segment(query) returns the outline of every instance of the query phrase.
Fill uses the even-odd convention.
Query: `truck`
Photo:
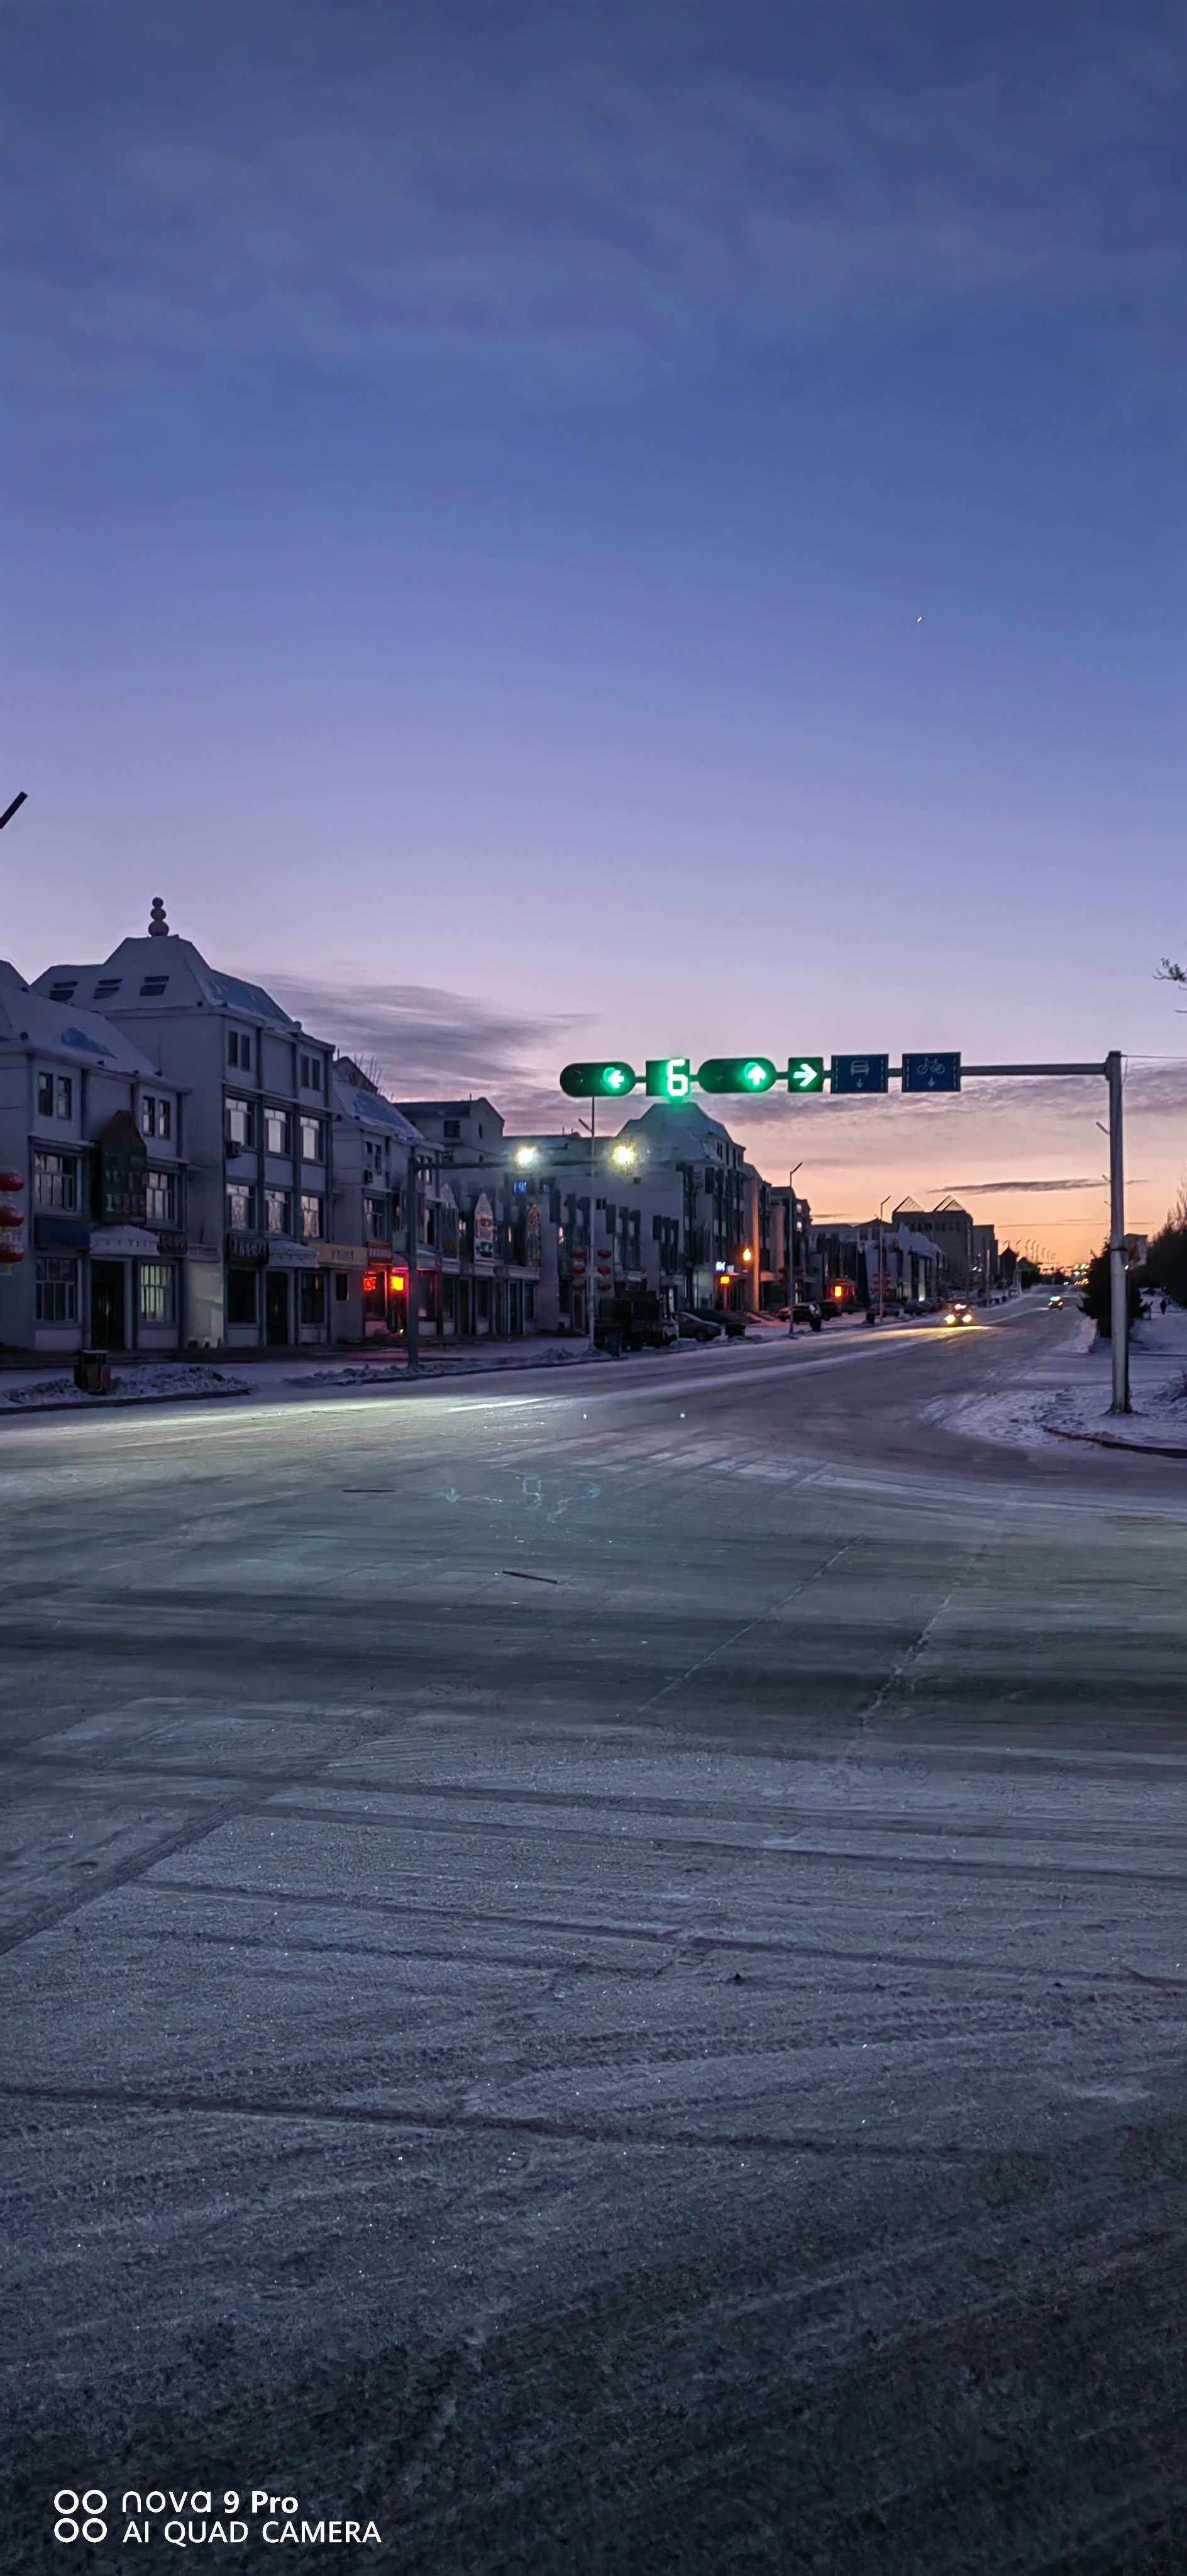
[[[678,1341],[678,1328],[675,1318],[669,1315],[659,1293],[637,1289],[599,1300],[595,1334],[597,1346],[612,1351],[640,1350],[645,1348],[666,1349]]]

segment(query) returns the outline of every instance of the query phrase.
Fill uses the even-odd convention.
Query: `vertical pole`
[[[407,1178],[407,1224],[406,1231],[408,1272],[407,1295],[407,1372],[411,1377],[418,1373],[419,1345],[418,1199],[418,1163],[415,1146],[408,1147]]]
[[[587,1252],[587,1285],[586,1290],[589,1351],[593,1353],[596,1349],[596,1316],[597,1312],[595,1240],[596,1230],[596,1095],[591,1095],[590,1110],[591,1174]]]
[[[795,1264],[797,1221],[797,1202],[794,1184],[796,1175],[802,1164],[798,1163],[790,1171],[787,1214],[787,1244],[786,1259],[788,1286],[788,1306],[789,1312],[788,1335],[793,1338],[795,1330],[794,1315],[795,1301]]]
[[[1109,1092],[1110,1205],[1110,1288],[1112,1359],[1112,1414],[1127,1414],[1130,1410],[1128,1332],[1128,1289],[1124,1243],[1125,1227],[1123,1149],[1123,1080],[1122,1057],[1119,1051],[1110,1051],[1105,1066]]]

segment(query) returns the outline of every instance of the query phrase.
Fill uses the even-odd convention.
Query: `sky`
[[[1187,1024],[1157,962],[1187,953],[1182,855],[1187,54],[1181,8],[1111,0],[592,0],[8,0],[0,22],[4,593],[0,785],[29,799],[2,838],[8,952],[23,971],[107,954],[163,894],[171,922],[219,965],[263,980],[321,1032],[378,1060],[394,1096],[488,1090],[517,1126],[569,1124],[554,1078],[569,1057],[960,1047],[967,1061],[1087,1060],[1126,1050],[1130,1224],[1159,1223],[1187,1165]],[[1105,1232],[1103,1085],[971,1085],[958,1102],[740,1103],[730,1122],[772,1179],[797,1162],[814,1211],[845,1216],[955,1188],[1005,1236],[1074,1259]]]

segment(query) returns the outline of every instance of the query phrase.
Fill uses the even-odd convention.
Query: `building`
[[[335,1343],[406,1338],[408,1285],[407,1188],[410,1151],[424,1152],[424,1164],[418,1171],[418,1277],[422,1319],[429,1332],[437,1330],[440,1307],[439,1192],[435,1157],[424,1151],[424,1139],[399,1108],[380,1093],[377,1084],[351,1058],[338,1058],[331,1072],[331,1108],[334,1132],[333,1230],[336,1249],[331,1306],[331,1338]]]
[[[943,1259],[943,1285],[950,1291],[974,1290],[987,1291],[999,1283],[1000,1265],[996,1235],[991,1225],[978,1225],[967,1210],[949,1196],[931,1210],[921,1210],[910,1201],[894,1211],[895,1223],[902,1221],[919,1230],[939,1246]]]
[[[212,969],[192,943],[170,933],[157,897],[147,936],[126,938],[102,964],[55,965],[38,978],[33,991],[76,1016],[95,1011],[145,1059],[153,1077],[188,1102],[181,1338],[186,1348],[247,1348],[325,1343],[329,1336],[329,1280],[333,1270],[349,1270],[361,1246],[336,1246],[329,1231],[334,1189],[330,1045],[311,1036],[259,986]],[[140,1135],[144,1149],[161,1139]]]
[[[183,1261],[186,1215],[188,1094],[178,1083],[162,1079],[152,1058],[100,1015],[31,989],[10,964],[0,964],[0,1229],[0,1339],[6,1347],[69,1355],[84,1345],[152,1353],[175,1352],[186,1329]]]
[[[720,1306],[737,1311],[758,1307],[762,1249],[760,1178],[726,1127],[693,1101],[656,1102],[620,1130],[615,1145],[637,1153],[637,1183],[645,1232],[666,1247],[656,1267],[660,1277],[678,1280],[682,1305],[690,1308]],[[676,1268],[662,1269],[663,1258],[669,1259],[678,1234]]]
[[[550,1183],[537,1175],[533,1160],[518,1161],[515,1142],[506,1138],[504,1116],[487,1097],[402,1102],[402,1112],[434,1150],[440,1174],[436,1236],[428,1255],[439,1284],[439,1304],[428,1325],[446,1338],[513,1338],[556,1327],[556,1223]]]

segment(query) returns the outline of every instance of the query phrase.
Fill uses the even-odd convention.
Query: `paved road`
[[[924,1408],[1035,1365],[1074,1319],[1033,1313],[953,1336],[906,1333],[678,1355],[552,1383],[19,1426],[0,1441],[8,1532],[1,1678],[12,1796],[6,1820],[3,2107],[9,2316],[2,2361],[18,2437],[3,2518],[14,2571],[76,2563],[48,2538],[55,2488],[264,2490],[380,2528],[382,2544],[338,2559],[439,2576],[545,2571],[827,2570],[831,2576],[1182,2569],[1187,2562],[1184,2156],[1185,1471],[1174,1462],[1077,1451],[1033,1457],[950,1437]],[[160,2537],[126,2550],[112,2538],[75,2554],[92,2571],[179,2563]],[[253,2571],[274,2563],[256,2519],[249,2542],[204,2551],[198,2563]],[[277,2563],[293,2571],[338,2562],[297,2538]]]

